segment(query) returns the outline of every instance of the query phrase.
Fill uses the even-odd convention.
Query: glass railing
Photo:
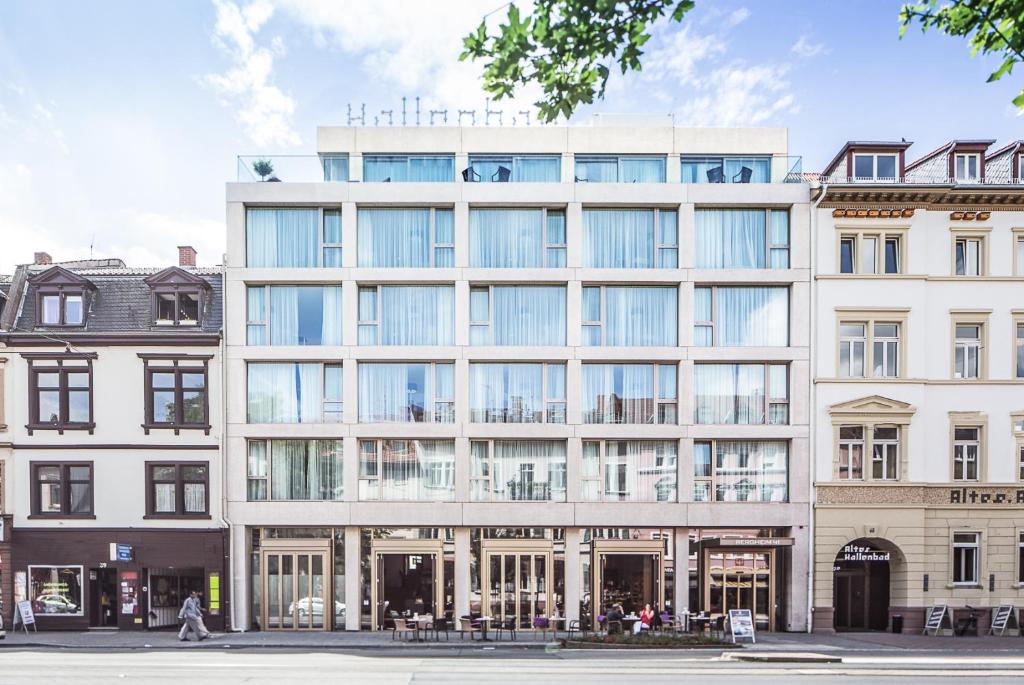
[[[348,166],[349,162],[347,155],[276,155],[274,156],[238,156],[237,161],[237,181],[242,183],[253,182],[345,182],[349,180]]]

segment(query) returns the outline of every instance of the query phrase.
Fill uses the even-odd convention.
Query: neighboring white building
[[[45,252],[0,283],[4,305],[0,315],[0,383],[6,402],[0,400],[0,456],[3,460],[5,529],[3,540],[13,548],[12,557],[2,556],[3,597],[30,601],[40,629],[83,629],[94,627],[133,629],[175,627],[182,600],[192,588],[202,593],[210,627],[222,629],[226,612],[226,534],[221,505],[221,270],[196,268],[193,248],[180,248],[181,265],[162,269],[128,269],[119,258],[53,264]],[[15,603],[4,601],[4,620],[10,622]]]
[[[892,614],[902,614],[906,631],[921,630],[927,606],[948,604],[960,618],[965,604],[981,610],[979,626],[987,628],[989,608],[1024,601],[1024,239],[1024,192],[1020,141],[989,154],[993,141],[956,140],[910,164],[904,158],[910,143],[850,142],[842,149],[811,190],[818,205],[814,229],[815,289],[815,359],[814,440],[816,495],[815,531],[814,630],[890,629]]]
[[[271,169],[240,158],[239,182],[227,185],[228,256],[225,281],[227,516],[230,522],[234,629],[364,629],[384,627],[399,614],[484,615],[528,629],[555,614],[592,625],[612,602],[638,611],[646,601],[674,613],[751,608],[761,629],[806,630],[809,558],[810,214],[807,184],[793,183],[784,129],[678,129],[666,117],[662,124],[511,128],[320,128],[317,157],[270,159]]]

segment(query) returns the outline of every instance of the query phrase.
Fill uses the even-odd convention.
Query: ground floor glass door
[[[483,585],[486,593],[483,606],[494,620],[494,625],[515,618],[517,628],[521,630],[533,629],[535,618],[553,616],[553,606],[551,596],[551,551],[514,550],[486,551],[483,573]]]
[[[648,603],[659,612],[665,608],[664,585],[664,543],[660,541],[612,541],[595,543],[593,573],[593,596],[598,598],[593,627],[598,628],[597,617],[606,614],[613,605],[620,604],[625,615],[638,615]]]
[[[262,591],[262,625],[268,630],[330,630],[334,603],[330,590],[330,558],[328,549],[311,549],[277,548],[272,546],[261,549]]]
[[[749,609],[754,618],[757,630],[770,630],[774,623],[774,551],[737,551],[714,549],[705,551],[705,567],[707,575],[705,590],[705,606],[713,619],[726,615],[731,609]]]
[[[444,616],[443,590],[444,586],[443,556],[441,545],[434,540],[423,544],[410,540],[374,541],[371,566],[374,609],[373,622],[374,629],[391,629],[395,618],[421,615]]]

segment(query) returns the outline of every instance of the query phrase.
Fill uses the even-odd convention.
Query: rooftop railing
[[[1024,179],[1013,179],[1008,173],[1000,174],[987,174],[985,178],[960,179],[940,174],[912,174],[899,177],[866,178],[849,176],[845,174],[834,174],[826,175],[818,173],[802,173],[799,181],[811,184],[848,185],[876,185],[881,184],[890,185],[981,186],[1018,186],[1024,184]]]
[[[349,180],[347,156],[289,155],[276,155],[272,156],[237,156],[237,181],[242,183],[255,182],[344,182]]]

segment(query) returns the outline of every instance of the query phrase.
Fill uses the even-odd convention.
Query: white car
[[[78,613],[79,606],[64,596],[53,594],[46,594],[36,597],[34,604],[40,608],[40,613]]]
[[[289,613],[293,614],[297,611],[300,618],[310,615],[314,616],[323,616],[324,612],[324,599],[320,597],[306,597],[292,603],[289,607]],[[345,604],[335,601],[334,604],[334,611],[336,619],[344,620],[345,616]]]

